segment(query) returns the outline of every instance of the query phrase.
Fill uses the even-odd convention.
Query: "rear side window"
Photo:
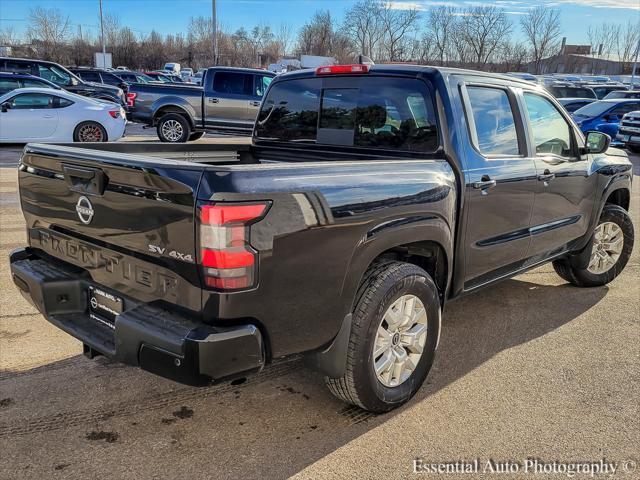
[[[323,79],[317,78],[279,82],[270,89],[268,97],[264,102],[256,125],[256,137],[271,140],[301,140],[324,145],[337,145],[349,147],[367,147],[408,151],[432,152],[438,148],[438,138],[435,114],[427,86],[421,80],[400,78],[363,77],[354,82],[345,81],[335,89],[329,81],[323,89]]]
[[[7,60],[3,69],[3,70],[7,72],[26,73],[31,74],[32,64],[28,62],[22,62]]]
[[[54,88],[48,84],[42,81],[31,79],[24,79],[23,82],[23,86],[26,88],[30,87],[49,88]]]
[[[213,85],[213,90],[217,92],[235,95],[250,95],[253,87],[253,76],[248,74],[232,72],[216,72],[214,76]]]
[[[473,120],[475,137],[474,141],[480,152],[485,155],[520,155],[514,116],[506,91],[498,88],[484,87],[470,87],[467,89]]]

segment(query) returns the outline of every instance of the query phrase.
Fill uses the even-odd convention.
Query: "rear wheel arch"
[[[160,120],[164,115],[171,114],[177,114],[182,116],[186,119],[192,129],[195,127],[195,124],[192,117],[187,110],[179,106],[175,105],[168,105],[160,107],[154,114],[152,123],[155,127]]]

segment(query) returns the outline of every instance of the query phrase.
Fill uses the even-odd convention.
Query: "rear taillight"
[[[316,70],[316,74],[319,75],[344,74],[361,74],[368,73],[369,69],[369,66],[365,64],[354,64],[350,65],[338,65],[318,67]]]
[[[120,115],[120,110],[112,110],[108,112],[111,117],[115,119],[119,118],[121,114]]]
[[[127,93],[126,96],[126,103],[128,107],[134,107],[135,103],[135,100],[137,96],[137,93]]]
[[[229,290],[250,288],[255,285],[257,278],[257,252],[250,246],[250,225],[264,217],[268,208],[268,203],[234,204],[217,203],[212,205],[201,205],[199,212],[199,225],[200,251],[199,262],[203,268],[204,280],[207,286],[222,290]]]

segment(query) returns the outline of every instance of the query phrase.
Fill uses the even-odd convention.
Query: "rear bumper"
[[[102,354],[117,361],[143,369],[181,383],[198,386],[259,371],[264,365],[264,348],[261,332],[253,325],[244,325],[231,328],[218,328],[194,321],[182,315],[147,304],[141,304],[124,297],[124,312],[117,316],[113,324],[98,321],[88,315],[88,288],[94,284],[85,272],[76,270],[64,264],[51,261],[26,248],[14,251],[10,257],[12,278],[24,297],[36,307],[48,321],[83,342],[85,346],[85,352]]]

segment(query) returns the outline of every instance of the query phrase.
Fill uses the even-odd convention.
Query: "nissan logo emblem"
[[[94,211],[92,205],[89,200],[86,196],[81,196],[78,200],[75,208],[78,216],[80,220],[83,224],[89,224],[94,216]]]

